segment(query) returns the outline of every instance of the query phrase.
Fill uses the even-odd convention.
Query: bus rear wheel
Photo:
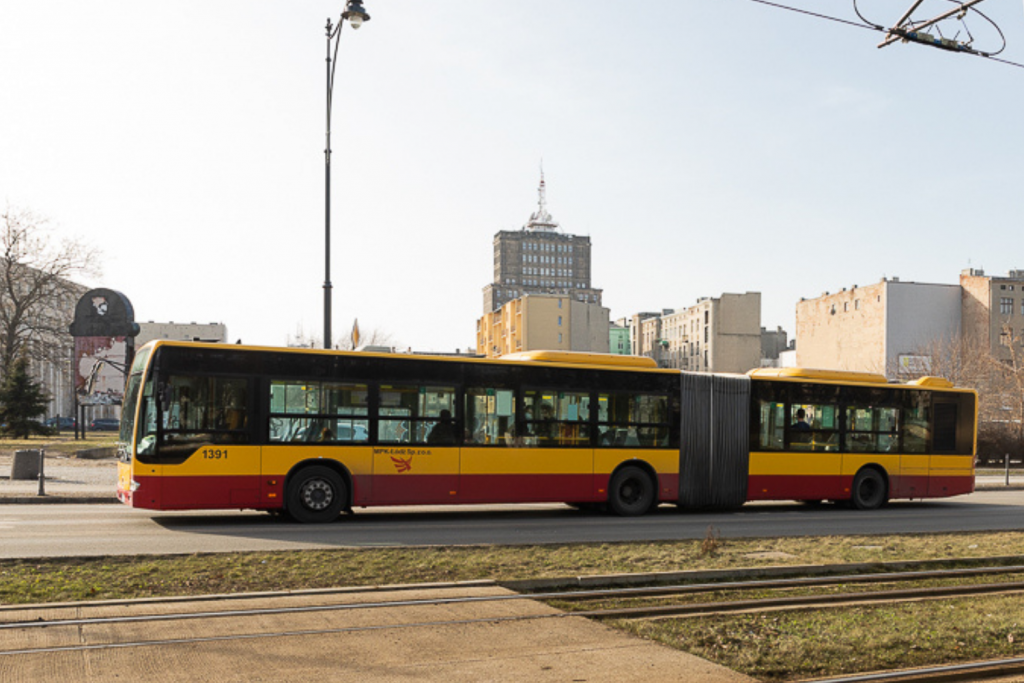
[[[611,479],[609,486],[609,498],[608,503],[611,510],[619,516],[635,516],[645,514],[653,507],[655,500],[655,490],[654,483],[650,475],[643,468],[632,466],[626,466],[615,473]]]
[[[302,469],[295,474],[289,482],[286,499],[288,513],[295,521],[303,523],[320,523],[333,521],[339,516],[346,502],[347,490],[342,478],[332,469],[321,466],[310,466]]]
[[[887,501],[887,487],[884,477],[875,469],[863,469],[855,476],[851,493],[851,503],[854,508],[861,510],[872,510],[880,507]]]

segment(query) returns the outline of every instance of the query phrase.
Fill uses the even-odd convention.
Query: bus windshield
[[[121,420],[118,443],[118,457],[126,462],[131,460],[133,449],[133,441],[136,409],[138,404],[140,387],[150,351],[148,347],[141,350],[134,358],[126,388],[122,409]]]

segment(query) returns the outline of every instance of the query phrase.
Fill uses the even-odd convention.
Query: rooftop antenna
[[[546,189],[543,170],[543,160],[541,160],[540,173],[540,180],[538,190],[538,210],[532,214],[524,227],[530,230],[536,230],[546,232],[552,232],[558,228],[558,224],[547,211],[546,206]]]

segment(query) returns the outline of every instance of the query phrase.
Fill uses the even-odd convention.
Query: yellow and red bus
[[[686,508],[734,507],[753,500],[847,501],[857,508],[877,508],[890,499],[950,496],[973,491],[977,396],[934,377],[896,386],[875,375],[797,370],[758,370],[745,375],[699,374],[658,368],[647,358],[549,351],[484,359],[155,341],[139,350],[130,369],[120,432],[118,498],[130,506],[154,510],[251,509],[285,512],[300,522],[329,522],[345,511],[368,506],[548,502],[603,508],[624,516],[644,514],[663,502]]]

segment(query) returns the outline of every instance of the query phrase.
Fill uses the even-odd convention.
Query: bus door
[[[928,416],[930,399],[929,392],[915,391],[905,393],[901,412],[900,435],[900,454],[899,479],[889,497],[923,498],[929,494],[929,482],[931,470],[931,457],[929,453],[930,429]]]
[[[373,449],[373,476],[371,496],[374,504],[442,504],[456,502],[459,492],[460,450],[458,444],[459,422],[456,410],[456,387],[397,383],[380,385],[377,428],[377,445]]]
[[[259,505],[261,472],[260,447],[252,444],[250,425],[250,379],[235,377],[171,374],[157,387],[161,426],[156,451],[157,459],[161,463],[160,490],[161,508],[168,509],[199,507],[212,508],[250,507]]]
[[[517,421],[517,408],[514,390],[502,388],[476,387],[467,389],[465,403],[466,431],[462,457],[460,501],[472,502],[589,501],[594,495],[593,450],[590,444],[590,397],[588,393],[552,390],[524,390],[522,414]]]
[[[821,397],[820,402],[794,402],[789,405],[788,423],[785,430],[788,452],[776,460],[774,482],[775,490],[772,498],[792,498],[801,500],[841,499],[853,476],[849,474],[849,464],[840,452],[840,410],[839,406],[831,402],[834,398],[830,395]]]
[[[965,418],[973,415],[972,406],[960,406],[959,399],[970,400],[971,396],[966,394],[961,397],[936,395],[933,403],[932,440],[932,453],[930,460],[929,494],[938,498],[973,491],[973,433],[967,420],[961,425],[960,420],[962,412]]]

